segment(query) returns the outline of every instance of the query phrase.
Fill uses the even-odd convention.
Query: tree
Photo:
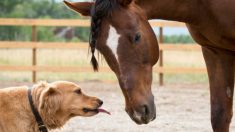
[[[55,2],[55,0],[1,0],[0,3],[0,17],[5,18],[54,18],[58,19],[63,18],[80,18],[80,15],[68,9],[63,3],[59,2]],[[0,27],[0,39],[3,40],[25,40],[29,41],[31,38],[31,29],[26,27],[25,27],[3,26],[5,27]],[[41,27],[39,28],[38,29],[38,40],[43,41],[50,41],[57,40],[60,38],[56,38],[53,34],[53,30],[55,27],[49,28],[51,27],[47,27],[45,28]],[[77,28],[75,32],[75,33],[81,40],[88,41],[88,36],[89,28]]]
[[[195,43],[195,41],[190,37],[192,36],[186,35],[172,35],[168,36],[164,36],[164,42],[167,43],[186,43],[184,44],[189,43]]]

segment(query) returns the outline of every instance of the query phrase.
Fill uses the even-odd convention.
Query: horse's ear
[[[94,3],[95,2],[72,2],[64,1],[64,2],[68,7],[77,12],[83,15],[84,16],[90,16],[90,12],[92,7]]]
[[[124,6],[128,6],[133,0],[118,0],[119,3]]]

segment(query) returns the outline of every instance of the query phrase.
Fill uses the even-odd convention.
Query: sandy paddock
[[[153,93],[155,96],[155,101],[157,108],[157,117],[154,121],[147,125],[136,125],[129,117],[124,110],[124,98],[118,85],[119,84],[114,84],[94,82],[88,82],[84,83],[78,83],[87,94],[99,97],[104,101],[103,107],[110,111],[112,114],[111,116],[104,114],[100,114],[96,116],[87,118],[79,117],[71,120],[60,130],[56,130],[52,132],[212,132],[210,121],[209,93],[208,85],[199,84],[195,85],[178,85],[180,84],[172,85],[167,85],[163,87],[159,87],[156,85],[153,86]],[[17,83],[1,83],[0,86],[2,87],[22,85]],[[234,118],[231,124],[231,132],[235,131],[235,125]]]

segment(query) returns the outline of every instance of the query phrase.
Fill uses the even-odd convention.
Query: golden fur
[[[74,83],[62,81],[51,83],[42,82],[37,84],[33,86],[32,94],[34,105],[38,110],[44,122],[48,129],[54,129],[62,127],[69,119],[75,116],[92,116],[98,113],[98,108],[102,105],[102,101],[94,97],[90,97],[80,92],[80,87]],[[17,87],[5,88],[0,90],[0,132],[38,132],[38,127],[35,119],[30,107],[28,98],[27,94],[28,86],[23,86],[21,87]],[[84,111],[84,109],[88,109],[91,111]]]

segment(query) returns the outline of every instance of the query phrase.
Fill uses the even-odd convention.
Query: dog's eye
[[[75,93],[80,94],[81,94],[81,90],[79,89],[75,91]]]

